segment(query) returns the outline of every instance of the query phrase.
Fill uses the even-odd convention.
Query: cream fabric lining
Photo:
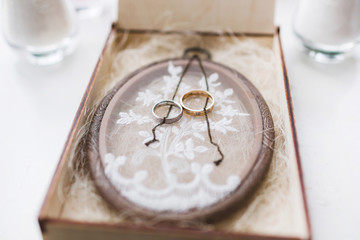
[[[259,90],[269,105],[275,125],[276,141],[273,158],[269,172],[259,188],[243,208],[228,218],[213,225],[207,225],[201,222],[191,223],[203,228],[213,228],[233,232],[239,232],[296,236],[305,233],[304,228],[303,218],[299,218],[296,207],[301,207],[298,193],[290,189],[295,174],[288,165],[288,143],[284,134],[284,119],[288,117],[284,105],[284,96],[282,82],[277,80],[275,57],[272,49],[273,37],[232,37],[185,35],[162,35],[154,34],[145,36],[140,34],[122,34],[114,42],[113,49],[111,50],[113,62],[109,76],[105,77],[109,83],[99,97],[98,102],[115,83],[131,72],[152,62],[181,56],[184,49],[191,46],[200,46],[212,52],[213,60],[235,69],[245,75]],[[60,218],[96,222],[142,224],[155,224],[156,220],[144,223],[139,219],[124,212],[117,212],[103,200],[96,190],[88,171],[85,154],[82,150],[82,136],[87,130],[86,124],[78,135],[78,148],[73,154],[69,166],[74,175],[74,181],[70,188]],[[94,109],[87,109],[89,120]],[[290,164],[295,165],[294,160]]]

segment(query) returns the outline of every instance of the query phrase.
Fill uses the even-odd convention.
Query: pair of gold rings
[[[187,114],[193,116],[202,116],[206,113],[204,112],[209,113],[213,110],[215,101],[214,100],[213,96],[207,91],[203,90],[191,90],[183,95],[180,99],[180,104],[172,100],[164,100],[157,103],[153,106],[152,113],[155,119],[159,121],[163,121],[168,124],[173,123],[181,119],[182,115],[183,115],[183,111]],[[198,96],[202,96],[207,98],[205,106],[205,110],[203,109],[193,109],[185,105],[185,100],[189,98],[198,97]],[[156,109],[164,105],[168,105],[170,106],[169,111],[166,117],[161,117],[156,114]],[[175,116],[169,117],[170,112],[172,107],[176,107],[179,111]]]

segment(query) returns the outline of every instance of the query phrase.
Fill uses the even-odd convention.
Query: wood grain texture
[[[89,240],[98,240],[102,239],[111,240],[138,240],[142,239],[151,240],[229,240],[304,240],[303,238],[297,237],[271,236],[266,236],[257,234],[237,233],[236,234],[227,232],[215,231],[210,232],[206,230],[165,227],[148,227],[132,225],[121,226],[105,223],[89,223],[67,220],[45,220],[43,225],[47,224],[45,239],[58,240],[80,240],[84,239]]]

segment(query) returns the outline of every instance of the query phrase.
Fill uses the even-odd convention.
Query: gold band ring
[[[214,101],[215,103],[213,96],[208,92],[204,90],[191,90],[183,95],[180,99],[180,103],[185,113],[194,116],[203,116],[205,113],[204,114],[204,109],[192,109],[186,106],[185,106],[184,102],[187,98],[199,96],[203,96],[206,97],[211,100],[211,103],[210,104],[206,104],[206,114],[212,111],[214,107]]]

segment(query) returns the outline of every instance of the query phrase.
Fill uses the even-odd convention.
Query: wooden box
[[[302,177],[302,173],[291,96],[279,34],[280,29],[273,26],[274,0],[145,0],[134,1],[128,0],[119,0],[119,19],[113,26],[80,105],[59,163],[39,215],[39,221],[44,239],[311,239],[311,232]],[[116,217],[116,211],[109,206],[97,205],[101,198],[90,196],[86,189],[95,187],[88,182],[84,183],[74,175],[74,168],[78,171],[87,171],[87,162],[77,162],[77,158],[81,153],[81,135],[88,126],[89,117],[99,101],[113,85],[112,70],[117,54],[129,50],[133,50],[168,36],[186,40],[197,37],[209,50],[216,49],[229,48],[233,51],[241,50],[243,55],[264,51],[271,55],[271,84],[262,87],[261,80],[254,83],[268,102],[276,102],[276,107],[270,105],[271,112],[280,126],[276,131],[277,137],[282,144],[275,147],[281,148],[282,160],[273,159],[268,175],[256,192],[247,202],[246,206],[228,220],[212,225],[193,227],[160,226],[148,224],[141,224]],[[122,77],[144,64],[165,58],[173,57],[182,53],[180,49],[170,53],[165,51],[161,53],[155,52],[133,68],[118,70]],[[260,49],[239,49],[237,44],[246,41],[257,44]],[[256,70],[249,78],[257,79]],[[240,59],[232,58],[230,63],[236,63]],[[83,186],[82,188],[74,189],[75,184]],[[245,65],[243,71],[251,67]],[[231,40],[233,44],[227,44]],[[267,195],[270,191],[272,196]]]

